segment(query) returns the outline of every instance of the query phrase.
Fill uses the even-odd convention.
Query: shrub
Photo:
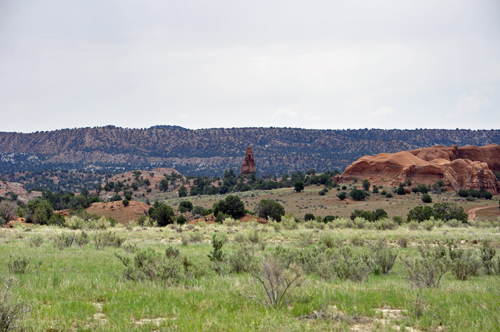
[[[408,238],[404,237],[402,237],[398,239],[398,243],[401,248],[407,248],[409,243],[409,242]]]
[[[394,222],[401,226],[404,222],[404,221],[403,217],[399,216],[394,216],[392,220],[394,221],[392,222]]]
[[[350,247],[344,247],[334,254],[333,258],[330,262],[333,271],[337,278],[344,280],[348,279],[357,282],[367,281],[371,272],[369,268],[365,262],[362,256],[354,253]]]
[[[434,227],[434,221],[432,220],[428,220],[424,222],[423,221],[422,225],[424,229],[428,231],[432,231],[432,230]]]
[[[38,269],[42,264],[41,260],[38,263],[32,264],[31,259],[25,256],[13,257],[11,255],[9,263],[8,261],[8,267],[9,273],[14,274],[24,274],[32,272],[38,270]]]
[[[443,246],[432,247],[426,246],[419,246],[420,257],[412,258],[400,258],[404,265],[406,275],[405,277],[408,282],[419,288],[439,287],[440,281],[442,277],[451,267],[451,262],[447,256]]]
[[[493,260],[496,254],[496,250],[494,248],[490,248],[487,244],[483,243],[483,247],[481,249],[481,257],[486,274],[491,275],[495,274],[494,265],[494,260]]]
[[[82,247],[88,244],[89,242],[89,238],[87,233],[83,231],[76,235],[74,240],[75,244],[79,247]]]
[[[365,180],[362,181],[362,185],[364,189],[364,190],[368,191],[371,185],[369,181],[365,179]]]
[[[366,193],[362,190],[356,189],[355,187],[350,193],[350,197],[357,201],[361,201],[361,200],[365,199],[366,195]]]
[[[203,236],[202,234],[198,232],[194,232],[191,236],[191,241],[195,243],[199,243],[203,241]]]
[[[375,222],[374,225],[375,229],[382,230],[392,230],[397,228],[398,226],[398,224],[394,222],[389,219],[383,219]]]
[[[189,244],[190,240],[190,236],[187,234],[182,234],[181,237],[181,241],[182,245],[187,246]]]
[[[467,280],[471,276],[477,274],[478,270],[483,266],[481,258],[474,252],[469,250],[461,253],[459,257],[453,260],[452,266],[451,270],[454,276],[459,280]]]
[[[331,235],[325,235],[320,238],[321,243],[322,243],[328,248],[333,248],[338,246],[338,240],[334,237]]]
[[[62,250],[66,248],[71,247],[75,238],[75,234],[63,233],[61,233],[54,238],[54,245],[60,250]]]
[[[156,220],[159,226],[165,226],[173,223],[173,219],[175,215],[173,209],[169,206],[165,204],[162,204],[156,208],[152,212],[151,217]]]
[[[228,260],[229,265],[231,273],[251,272],[255,270],[255,266],[256,262],[255,258],[250,249],[245,247],[241,247],[233,254],[229,255]]]
[[[345,199],[347,196],[345,192],[339,192],[341,193],[337,194],[337,196],[341,201]]]
[[[125,207],[129,205],[129,200],[125,199],[122,201],[122,202]]]
[[[13,220],[16,215],[16,204],[13,202],[4,201],[0,202],[0,226],[12,220]]]
[[[114,195],[108,200],[111,202],[118,201],[122,200],[122,198],[118,193]]]
[[[224,263],[226,259],[226,255],[222,248],[225,242],[224,238],[218,237],[214,234],[212,238],[212,246],[213,248],[208,256],[208,257],[213,264],[213,269],[220,275],[222,275],[223,271],[223,263]]]
[[[308,232],[306,233],[300,233],[299,236],[299,244],[301,247],[305,247],[309,245],[313,244],[313,234]]]
[[[192,202],[188,201],[181,201],[178,207],[179,212],[183,213],[186,212],[191,211],[193,210],[193,206]],[[199,212],[198,214],[200,214]]]
[[[310,213],[306,213],[304,217],[304,219],[305,221],[314,220],[315,218],[314,214]]]
[[[189,269],[190,263],[184,264],[182,258],[177,250],[168,247],[163,255],[150,248],[144,249],[137,252],[134,257],[133,260],[126,256],[122,256],[115,254],[122,262],[125,266],[125,269],[122,273],[122,278],[126,280],[141,281],[149,281],[166,283],[168,284],[180,281],[187,269]]]
[[[263,261],[259,272],[252,273],[252,275],[262,286],[265,292],[265,298],[261,299],[255,296],[250,296],[265,306],[269,306],[278,308],[288,304],[293,301],[292,293],[294,289],[300,285],[301,273],[301,269],[295,266],[290,269],[285,269],[276,258],[270,257],[272,258],[267,258]]]
[[[419,226],[419,224],[417,222],[413,221],[412,221],[408,223],[408,229],[411,230],[418,230]]]
[[[49,200],[47,200],[39,197],[32,200],[27,203],[24,209],[24,215],[26,222],[31,223],[44,225],[48,223],[49,219],[53,216],[53,208]]]
[[[5,293],[2,293],[3,296],[0,297],[0,331],[26,331],[20,324],[24,314],[30,311],[29,307],[23,303],[17,303],[13,302],[11,295],[12,295],[11,290],[12,286],[13,278],[9,278],[5,284],[6,288]]]
[[[421,198],[422,202],[427,203],[432,203],[432,199],[430,195],[428,194],[423,194]]]
[[[39,235],[35,235],[29,239],[29,243],[30,247],[39,247],[43,244],[44,238]]]
[[[214,215],[218,216],[219,212],[230,216],[235,219],[245,214],[245,208],[244,204],[238,196],[230,195],[225,198],[225,200],[221,200],[213,205],[213,211]]]
[[[119,247],[124,243],[126,239],[119,236],[115,233],[110,231],[111,232],[99,232],[94,235],[95,246],[98,250],[102,249],[107,246],[120,248]]]
[[[330,222],[336,219],[338,219],[338,216],[327,215],[327,217],[326,215],[323,219],[323,222],[326,223]]]
[[[304,190],[304,182],[302,181],[298,181],[294,183],[294,191],[298,192],[299,193]]]
[[[188,222],[187,221],[187,220],[185,216],[181,215],[177,217],[176,220],[177,224],[182,225]]]
[[[397,258],[397,254],[393,253],[392,249],[385,247],[385,240],[379,239],[375,245],[370,245],[371,252],[369,256],[365,256],[365,261],[374,274],[378,275],[381,274],[388,274],[393,267]]]
[[[384,196],[387,198],[392,198],[393,197],[392,193],[388,193]]]
[[[255,209],[255,211],[259,217],[266,219],[270,218],[277,221],[281,221],[281,217],[285,215],[285,211],[284,207],[280,204],[272,200],[268,199],[262,199],[258,204]]]

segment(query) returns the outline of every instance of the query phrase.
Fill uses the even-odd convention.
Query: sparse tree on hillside
[[[295,182],[294,186],[294,190],[299,193],[304,190],[304,182],[300,181],[296,181],[298,182]]]

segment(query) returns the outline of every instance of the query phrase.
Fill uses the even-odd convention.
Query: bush
[[[234,253],[228,257],[228,262],[230,267],[230,271],[233,273],[250,272],[255,271],[256,267],[256,262],[255,258],[250,249],[245,247],[241,247]]]
[[[220,200],[219,202],[214,204],[213,209],[213,213],[217,216],[219,212],[221,212],[232,217],[236,219],[241,216],[243,216],[245,212],[245,208],[244,204],[238,196],[233,195],[229,195],[224,200]]]
[[[29,307],[23,303],[14,303],[11,297],[12,293],[11,292],[12,283],[14,279],[10,277],[5,284],[6,290],[0,298],[0,331],[25,331],[25,329],[19,325],[24,314],[30,311]]]
[[[336,277],[342,280],[346,280],[348,279],[352,281],[359,282],[366,281],[369,277],[371,273],[370,269],[364,261],[362,256],[354,253],[350,247],[343,247],[333,255],[333,259],[329,262],[334,273]]]
[[[181,215],[177,217],[176,220],[177,224],[182,225],[188,222],[187,221],[187,220],[185,216]]]
[[[306,221],[315,220],[315,218],[314,214],[310,213],[306,213],[304,217],[305,222]]]
[[[122,198],[118,193],[114,195],[108,200],[111,202],[118,201],[122,200]]]
[[[401,226],[404,222],[404,219],[400,216],[394,216],[393,218],[393,222],[394,222]]]
[[[38,197],[28,202],[24,209],[24,215],[26,222],[31,223],[37,224],[46,225],[53,214],[53,208],[51,204],[48,200]]]
[[[430,195],[428,194],[423,194],[421,198],[422,202],[427,203],[432,203],[432,199]]]
[[[304,190],[304,182],[300,181],[298,181],[294,183],[294,190],[299,193]]]
[[[24,256],[14,257],[10,256],[10,260],[7,265],[9,266],[8,267],[9,273],[14,274],[24,274],[32,272],[38,270],[38,269],[42,264],[41,260],[37,263],[33,264],[31,264],[31,259]]]
[[[337,196],[341,201],[345,199],[347,196],[345,192],[339,192],[341,193],[337,194]]]
[[[407,248],[409,243],[409,242],[408,238],[404,237],[402,237],[398,239],[398,243],[401,248]]]
[[[14,219],[16,215],[16,204],[13,202],[3,201],[1,202],[0,203],[0,226]]]
[[[388,193],[384,196],[387,198],[392,198],[393,197],[392,193]]]
[[[212,239],[212,246],[213,248],[208,256],[208,257],[212,263],[213,261],[213,267],[212,269],[216,271],[220,276],[221,274],[222,276],[224,263],[226,259],[226,255],[222,248],[225,242],[225,239],[221,237],[217,237],[214,233]]]
[[[463,280],[463,281],[467,280],[471,276],[476,275],[479,270],[482,266],[482,261],[480,257],[473,251],[461,251],[461,254],[455,259],[453,261],[451,270],[454,276],[459,280]]]
[[[120,247],[124,243],[126,239],[119,236],[115,233],[110,231],[111,232],[99,232],[94,235],[95,246],[98,250],[102,249],[107,246],[114,247]]]
[[[75,244],[79,247],[82,247],[88,244],[89,242],[89,238],[87,233],[83,231],[76,235],[74,240]]]
[[[265,292],[265,297],[263,300],[253,296],[251,296],[265,306],[269,306],[278,308],[288,304],[293,301],[292,292],[296,287],[300,286],[301,272],[300,268],[294,266],[289,270],[285,269],[282,265],[276,258],[271,257],[265,259],[262,263],[260,271],[252,273],[252,276],[262,285]]]
[[[60,250],[71,247],[75,238],[75,234],[63,233],[61,233],[54,238],[54,245]]]
[[[122,202],[125,207],[129,205],[129,200],[125,199],[122,201]]]
[[[355,187],[350,193],[350,197],[357,201],[361,201],[361,200],[365,199],[366,195],[366,193],[362,190],[356,189]]]
[[[133,260],[126,256],[122,256],[115,254],[122,262],[125,266],[125,269],[122,273],[122,278],[126,280],[141,281],[147,281],[160,282],[168,284],[180,281],[188,269],[190,265],[189,261],[185,260],[185,264],[179,254],[178,250],[168,247],[163,255],[150,248],[144,249],[137,252],[134,257]]]
[[[388,274],[393,267],[397,258],[397,254],[393,253],[392,249],[385,247],[385,240],[378,240],[375,245],[370,246],[371,251],[370,255],[366,256],[365,261],[374,274],[378,275],[381,274]]]
[[[270,218],[277,221],[281,221],[281,217],[285,215],[285,211],[284,207],[280,204],[272,200],[268,199],[262,199],[258,204],[255,209],[255,211],[260,218],[266,219]]]
[[[179,212],[183,213],[186,212],[191,211],[193,210],[193,206],[192,202],[188,201],[181,201],[178,207]]]
[[[441,278],[451,267],[451,262],[446,255],[446,252],[442,246],[437,246],[432,248],[426,245],[426,246],[419,246],[420,257],[412,258],[400,258],[404,265],[406,275],[405,277],[408,282],[419,288],[439,287]]]
[[[172,208],[169,206],[165,204],[161,204],[161,205],[154,209],[154,210],[151,215],[153,219],[157,221],[159,226],[165,226],[173,223],[173,218],[175,214]]]
[[[40,247],[43,243],[44,239],[39,235],[35,235],[29,239],[29,243],[30,247]]]

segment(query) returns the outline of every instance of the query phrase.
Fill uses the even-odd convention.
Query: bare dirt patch
[[[128,206],[123,205],[122,201],[114,201],[116,202],[98,203],[93,203],[90,207],[86,209],[88,213],[93,213],[106,218],[112,218],[116,219],[119,223],[126,223],[130,221],[134,221],[137,222],[140,216],[147,214],[150,207],[148,204],[135,201],[130,201]]]

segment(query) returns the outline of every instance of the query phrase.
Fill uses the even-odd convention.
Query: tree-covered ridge
[[[221,174],[226,168],[240,168],[247,147],[252,145],[255,155],[258,172],[280,174],[289,171],[306,170],[312,168],[321,171],[344,168],[357,159],[365,155],[373,155],[385,152],[390,153],[436,145],[484,145],[492,143],[500,143],[500,130],[454,130],[432,129],[398,130],[365,129],[353,130],[312,130],[293,128],[218,128],[193,130],[168,126],[157,126],[146,129],[130,129],[111,126],[102,127],[70,129],[25,134],[21,133],[0,133],[0,171],[38,170],[42,164],[47,168],[58,168],[61,164],[79,169],[91,164],[107,167],[122,167],[132,169],[165,166],[175,168],[184,174]]]

